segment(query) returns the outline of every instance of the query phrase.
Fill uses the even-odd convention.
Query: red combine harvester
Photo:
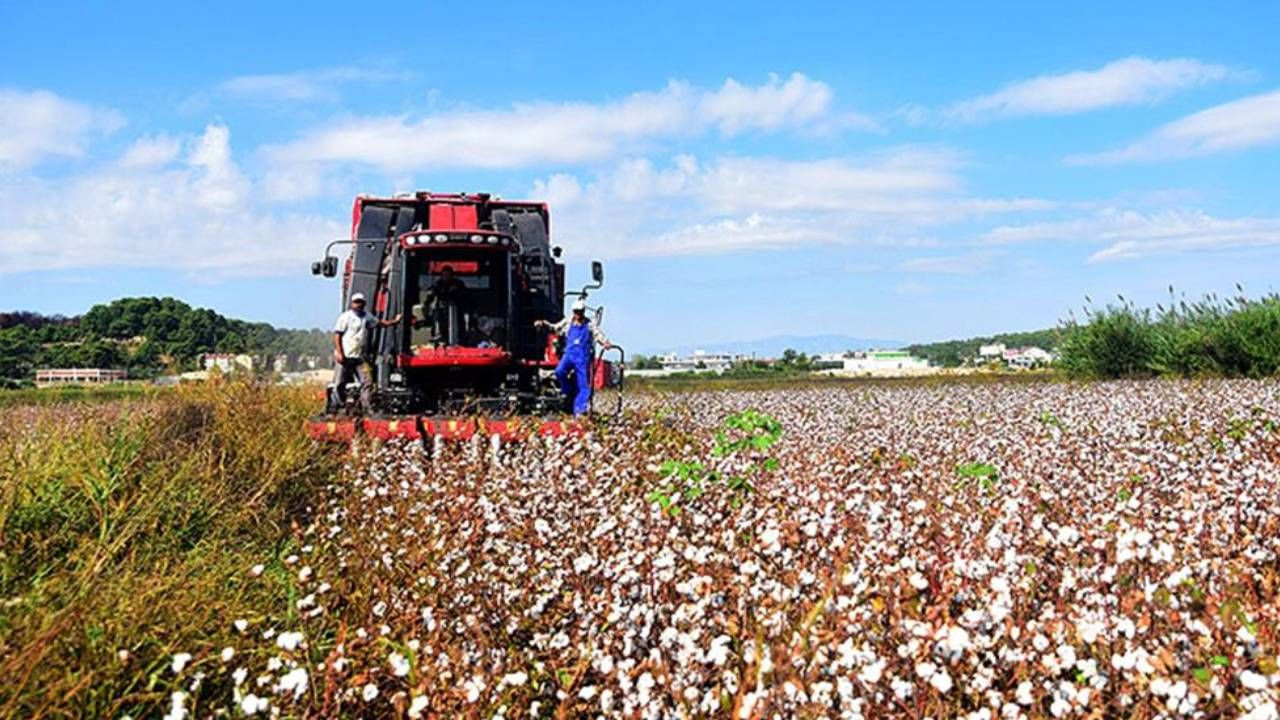
[[[361,417],[357,409],[358,389],[349,388],[347,405],[339,408],[332,386],[326,396],[325,413],[310,420],[308,433],[317,440],[346,442],[361,434],[377,438],[466,440],[478,435],[509,439],[582,432],[580,420],[569,417],[554,375],[559,349],[556,336],[534,322],[562,320],[566,296],[583,298],[603,284],[603,264],[592,262],[592,283],[577,291],[566,291],[561,249],[550,244],[548,207],[543,203],[506,201],[487,195],[417,193],[385,198],[358,196],[354,203],[351,239],[330,242],[321,261],[312,264],[312,274],[334,277],[339,273],[339,259],[331,253],[335,244],[353,246],[343,269],[342,300],[344,309],[353,293],[363,293],[375,318],[402,317],[399,323],[377,331],[372,341],[374,388],[371,414]],[[593,365],[592,387],[617,387],[619,408],[625,352],[615,345],[616,363],[597,355]],[[444,276],[451,275],[450,292],[441,291]],[[591,308],[598,327],[604,308]]]

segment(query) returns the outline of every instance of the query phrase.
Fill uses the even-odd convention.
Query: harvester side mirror
[[[604,279],[604,270],[602,262],[598,260],[592,261],[591,272],[593,282],[598,285],[603,283]]]
[[[322,273],[323,265],[322,261],[316,261],[311,264],[311,273],[314,275],[319,275]]]
[[[327,256],[323,261],[323,266],[322,270],[325,277],[331,278],[336,276],[338,269],[338,258],[334,256]]]
[[[551,251],[554,258],[559,259],[562,254],[562,248],[559,246],[554,246]]]

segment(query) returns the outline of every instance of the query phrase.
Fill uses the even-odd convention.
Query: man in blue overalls
[[[555,372],[562,392],[567,399],[572,399],[573,414],[580,415],[589,410],[592,390],[591,383],[590,367],[594,359],[594,346],[598,344],[607,349],[612,345],[599,330],[592,327],[586,315],[586,302],[579,298],[572,304],[572,316],[557,323],[550,323],[540,320],[534,325],[548,328],[557,333],[566,335],[564,349]]]

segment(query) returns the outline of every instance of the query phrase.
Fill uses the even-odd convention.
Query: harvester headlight
[[[479,235],[470,235],[470,242],[474,244],[481,244],[484,240],[483,236]]]
[[[486,241],[488,244],[495,245],[499,242],[498,236],[487,236]]]
[[[448,241],[448,236],[443,234],[438,234],[433,237],[435,243],[444,243]]]

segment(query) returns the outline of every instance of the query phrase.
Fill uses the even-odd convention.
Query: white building
[[[254,358],[247,354],[208,353],[203,356],[202,362],[204,370],[208,371],[216,368],[223,373],[231,373],[238,370],[252,371],[254,367]]]
[[[1003,360],[1006,350],[1005,344],[1001,343],[995,343],[980,346],[978,352],[978,362],[985,363],[998,362]]]
[[[731,368],[734,364],[743,360],[743,356],[724,353],[711,353],[701,350],[696,350],[692,355],[682,357],[673,353],[662,356],[660,360],[663,370],[669,372],[723,372]]]
[[[811,366],[815,369],[821,370],[826,369],[843,369],[846,361],[845,353],[841,352],[839,353],[825,353],[814,355],[811,360]]]
[[[1002,355],[1003,360],[1008,366],[1026,369],[1046,365],[1054,360],[1053,354],[1038,347],[1031,346],[1020,348],[1007,348]]]
[[[854,352],[850,356],[842,358],[844,372],[853,373],[886,375],[893,374],[908,374],[928,371],[930,367],[928,360],[912,356],[909,352],[896,350],[873,350],[862,352]]]
[[[35,383],[37,387],[46,387],[60,385],[91,385],[121,382],[127,378],[127,372],[121,369],[75,368],[55,368],[51,369],[37,369]]]

